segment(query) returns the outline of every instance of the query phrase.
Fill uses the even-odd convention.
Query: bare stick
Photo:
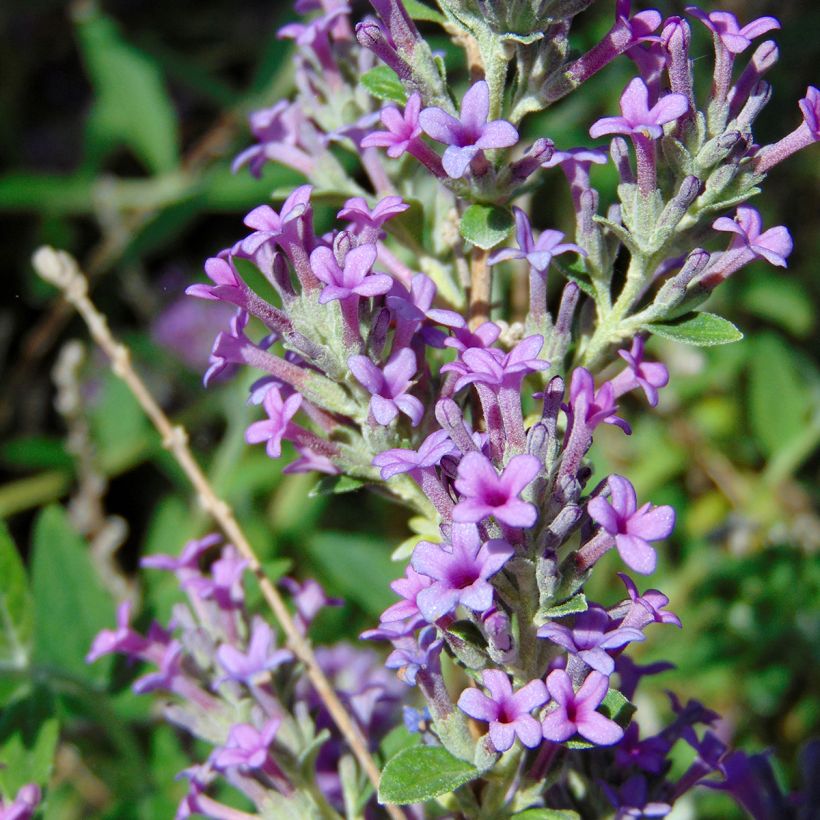
[[[36,251],[32,260],[34,268],[41,277],[60,289],[84,320],[92,337],[111,361],[112,371],[125,382],[162,437],[163,446],[173,455],[188,477],[197,492],[202,507],[209,512],[227,537],[248,562],[251,571],[257,579],[265,599],[285,633],[289,647],[304,665],[309,678],[374,787],[378,789],[380,771],[370,754],[363,736],[348,714],[319,665],[308,640],[299,632],[281,596],[265,574],[253,549],[238,523],[230,506],[217,496],[190,449],[186,430],[181,426],[172,424],[130,363],[130,350],[114,338],[103,315],[99,312],[88,296],[88,282],[79,269],[76,260],[67,253],[43,246]],[[401,820],[405,816],[398,807],[387,805],[386,810],[396,820]]]
[[[470,275],[471,279],[469,313],[469,326],[473,330],[489,319],[492,278],[491,271],[488,261],[489,252],[477,246],[471,251],[470,266]]]

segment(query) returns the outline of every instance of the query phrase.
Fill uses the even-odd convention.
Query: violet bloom
[[[296,392],[283,401],[280,390],[274,386],[270,386],[266,393],[263,402],[263,406],[268,415],[268,419],[252,423],[247,429],[245,437],[248,444],[254,444],[266,442],[266,453],[272,458],[277,458],[281,456],[281,443],[294,416],[298,411],[302,403],[302,396]]]
[[[38,808],[43,795],[38,785],[32,783],[21,786],[12,803],[7,805],[0,795],[0,820],[31,820]]]
[[[754,158],[753,165],[755,171],[762,174],[767,172],[774,166],[796,152],[820,140],[820,90],[813,86],[808,86],[805,97],[798,102],[804,120],[799,127],[773,145],[764,147]]]
[[[365,228],[377,233],[384,223],[404,212],[411,207],[399,196],[388,196],[378,202],[372,210],[368,207],[366,200],[362,197],[354,197],[349,199],[344,203],[344,207],[337,213],[337,218],[351,222],[360,234]]]
[[[259,206],[248,213],[244,220],[245,225],[253,229],[252,233],[238,243],[235,249],[250,255],[255,254],[265,243],[281,241],[285,238],[298,241],[297,230],[298,220],[306,214],[310,208],[311,185],[298,186],[287,198],[278,213],[268,205]]]
[[[306,579],[303,583],[288,577],[283,577],[279,583],[289,592],[295,608],[294,621],[301,634],[306,634],[311,624],[322,609],[330,606],[339,607],[345,603],[342,599],[328,596],[321,585],[314,579]]]
[[[530,373],[549,369],[549,363],[537,357],[544,342],[542,335],[534,334],[517,343],[513,349],[506,353],[494,348],[468,348],[463,352],[460,360],[443,366],[442,372],[455,371],[461,375],[454,387],[457,391],[472,383],[486,384],[496,390],[503,388],[519,392],[523,379]]]
[[[418,92],[414,92],[408,99],[403,114],[394,106],[388,106],[381,111],[381,121],[388,130],[374,132],[365,137],[361,142],[362,148],[379,147],[384,147],[388,156],[396,159],[406,152],[411,151],[414,146],[421,142],[422,129],[419,120],[422,99]]]
[[[595,745],[604,746],[611,745],[619,741],[623,736],[623,729],[615,722],[596,711],[608,692],[608,677],[596,671],[591,671],[578,691],[575,692],[569,675],[563,669],[556,669],[549,674],[546,681],[546,686],[557,707],[545,716],[542,722],[543,737],[554,742],[562,742],[571,738],[576,732]]]
[[[421,617],[417,599],[421,592],[432,585],[433,579],[416,571],[412,565],[407,565],[405,572],[405,577],[395,580],[390,584],[390,588],[403,599],[385,609],[380,618],[380,622],[387,623],[406,620],[410,623],[414,623],[415,619]]]
[[[770,31],[780,29],[780,23],[776,18],[768,16],[759,18],[741,27],[735,15],[725,11],[715,11],[707,13],[694,6],[686,6],[686,12],[701,21],[716,37],[720,42],[731,54],[736,55],[746,50],[751,44],[752,40]]]
[[[440,329],[430,327],[428,323],[455,329],[463,328],[466,324],[464,317],[455,311],[433,307],[437,291],[435,283],[427,276],[419,272],[412,277],[409,291],[396,280],[391,291],[386,300],[387,305],[393,313],[396,321],[396,328],[393,345],[399,347],[410,343],[417,331],[424,343],[430,346],[440,348],[446,344],[446,336]]]
[[[594,670],[608,676],[614,672],[614,662],[607,650],[618,649],[630,642],[638,642],[646,639],[640,629],[625,627],[611,628],[613,625],[605,610],[598,606],[591,606],[587,611],[578,615],[572,628],[555,623],[548,623],[538,629],[537,637],[546,638],[563,647],[571,654],[576,656]]]
[[[227,679],[251,684],[257,678],[284,663],[293,660],[293,655],[288,649],[275,649],[275,636],[270,626],[259,617],[254,617],[246,654],[227,642],[220,646],[216,654],[217,660],[227,674],[216,683],[218,684]]]
[[[615,399],[627,392],[638,387],[642,389],[650,406],[655,407],[658,402],[658,389],[667,385],[669,380],[669,371],[662,363],[644,361],[644,353],[645,341],[643,337],[636,336],[629,351],[619,350],[618,355],[627,362],[628,367],[611,380]]]
[[[394,476],[403,473],[411,472],[418,469],[432,467],[438,464],[445,455],[457,454],[458,450],[454,446],[447,432],[443,430],[439,430],[428,436],[422,443],[417,451],[407,449],[397,448],[381,452],[372,461],[373,465],[379,467],[382,480],[388,480]]]
[[[542,680],[532,680],[514,693],[506,672],[487,668],[482,674],[483,685],[490,693],[489,697],[476,688],[469,688],[461,693],[457,705],[464,712],[475,719],[488,722],[490,742],[495,750],[502,753],[511,748],[517,736],[523,745],[532,749],[540,745],[542,738],[541,728],[538,722],[531,714],[533,710],[542,706],[548,699],[546,688]]]
[[[633,775],[624,782],[617,790],[608,784],[602,784],[605,793],[612,804],[617,810],[614,820],[628,820],[633,817],[635,820],[666,817],[672,810],[672,806],[666,803],[648,800],[648,790],[646,778],[641,775]]]
[[[221,557],[210,566],[210,577],[201,576],[188,579],[182,585],[186,590],[190,590],[196,595],[203,599],[212,600],[222,609],[227,610],[235,609],[241,606],[244,600],[244,592],[242,583],[245,570],[248,566],[247,560],[242,557],[233,545],[228,544],[222,551]]]
[[[469,348],[490,348],[500,336],[501,328],[493,322],[485,321],[475,329],[471,329],[466,325],[453,329],[453,335],[444,341],[444,346],[453,348],[462,353]]]
[[[218,256],[207,259],[204,266],[206,274],[214,284],[208,285],[199,283],[190,286],[184,291],[188,295],[212,301],[226,301],[244,308],[247,304],[247,287],[239,275],[230,256],[226,258]]]
[[[492,607],[494,591],[488,580],[500,570],[513,554],[514,550],[506,541],[495,539],[482,543],[477,528],[474,524],[453,524],[450,544],[435,544],[423,541],[416,545],[411,562],[416,571],[433,579],[433,584],[417,593],[416,602],[423,617],[430,623],[453,611],[459,604],[477,612],[482,612]]]
[[[687,98],[681,94],[668,94],[660,99],[653,107],[649,108],[649,93],[646,85],[641,78],[634,78],[626,87],[620,98],[621,117],[606,117],[598,120],[589,129],[590,137],[596,138],[609,134],[619,134],[643,137],[649,139],[659,139],[663,134],[663,125],[672,122],[684,114],[688,108]]]
[[[669,602],[669,598],[659,590],[649,589],[641,595],[632,579],[624,573],[617,573],[625,586],[631,602],[631,606],[624,618],[621,625],[642,629],[650,623],[654,622],[674,625],[681,629],[682,625],[679,617],[674,612],[664,610]]]
[[[132,657],[141,657],[151,644],[145,638],[130,627],[131,602],[126,600],[119,605],[116,616],[117,626],[116,630],[102,630],[95,638],[90,649],[85,658],[86,663],[92,663],[105,655],[113,653],[120,653]]]
[[[667,505],[654,507],[648,502],[638,509],[635,489],[627,479],[618,475],[611,475],[608,480],[611,500],[598,496],[590,500],[587,507],[590,517],[601,526],[608,535],[614,537],[615,545],[622,559],[631,569],[642,574],[651,574],[655,569],[657,557],[654,549],[650,546],[650,542],[664,539],[669,536],[674,528],[675,520],[675,510]]]
[[[544,230],[535,241],[529,220],[525,212],[518,207],[514,207],[518,248],[505,248],[494,252],[488,259],[488,264],[494,265],[502,261],[514,259],[525,259],[532,268],[541,273],[545,273],[552,261],[553,257],[570,251],[586,257],[586,252],[574,243],[563,243],[564,234],[556,230]]]
[[[712,227],[717,230],[730,232],[734,234],[726,251],[720,254],[713,255],[711,263],[697,282],[704,287],[711,289],[747,264],[757,258],[762,258],[779,267],[786,267],[786,260],[793,249],[793,243],[788,229],[784,226],[777,226],[762,232],[762,220],[757,210],[747,206],[739,206],[734,219],[722,216],[714,222]]]
[[[600,423],[612,424],[619,427],[627,434],[631,434],[631,427],[626,421],[616,415],[615,391],[611,382],[606,382],[596,391],[591,373],[583,367],[578,367],[573,372],[570,385],[570,397],[567,409],[572,415],[573,425],[577,422],[583,425],[591,431]]]
[[[249,724],[236,724],[231,727],[226,744],[216,749],[213,754],[213,765],[222,770],[232,767],[240,767],[248,769],[263,769],[269,758],[269,750],[281,723],[281,718],[273,718],[267,722],[261,731]]]
[[[371,272],[377,256],[376,246],[368,243],[352,249],[345,255],[343,267],[339,265],[333,252],[330,248],[323,246],[314,249],[310,255],[310,264],[314,274],[325,286],[319,298],[319,304],[325,304],[334,300],[343,300],[355,296],[371,297],[389,292],[393,282],[392,278],[385,274]]]
[[[521,500],[520,495],[539,473],[542,464],[534,456],[525,454],[514,456],[499,476],[489,459],[480,453],[472,452],[464,456],[458,465],[458,477],[454,485],[462,498],[453,510],[453,521],[476,524],[493,515],[497,521],[512,527],[528,528],[534,525],[538,514],[534,504]]]
[[[392,355],[381,370],[364,355],[351,356],[348,360],[348,365],[355,378],[371,393],[370,411],[378,424],[385,426],[391,423],[401,411],[408,416],[413,426],[418,425],[424,413],[424,407],[420,401],[407,393],[417,369],[416,355],[408,348],[403,348]]]
[[[142,558],[139,563],[143,567],[174,572],[182,584],[189,577],[199,575],[199,567],[202,556],[213,547],[221,543],[223,539],[221,535],[216,533],[212,533],[200,539],[189,540],[185,545],[179,557],[162,554],[149,555]]]
[[[419,120],[424,131],[433,139],[448,146],[442,158],[442,164],[449,177],[456,179],[463,177],[472,162],[487,149],[497,149],[509,147],[517,143],[519,138],[518,132],[512,124],[504,120],[487,121],[489,110],[489,89],[487,83],[482,80],[473,85],[465,94],[461,104],[460,118],[456,119],[439,108],[427,108],[420,113]]]
[[[418,672],[428,670],[439,671],[439,659],[443,646],[443,640],[439,637],[435,627],[430,626],[421,630],[417,638],[410,636],[403,636],[393,639],[394,649],[385,661],[385,667],[389,669],[395,669],[397,675],[401,681],[410,686],[415,686]]]

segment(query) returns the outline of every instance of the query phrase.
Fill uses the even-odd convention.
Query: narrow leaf
[[[378,802],[404,805],[425,801],[450,792],[478,776],[477,770],[469,764],[452,756],[444,747],[426,746],[415,746],[401,751],[387,763],[382,774],[379,790]]]
[[[446,23],[446,18],[439,12],[429,7],[418,0],[404,0],[404,7],[412,19],[420,21],[434,22],[441,24]]]
[[[717,315],[705,312],[697,312],[688,314],[672,322],[656,323],[647,323],[644,328],[663,338],[696,346],[707,347],[726,344],[738,341],[743,338],[742,332],[731,322]]]
[[[509,235],[514,223],[513,217],[510,211],[499,206],[482,204],[473,204],[465,211],[460,224],[460,232],[465,239],[480,248],[487,250],[499,244]]]
[[[5,525],[0,521],[0,671],[19,670],[24,669],[28,664],[33,632],[33,604],[29,590],[25,570],[16,547]]]

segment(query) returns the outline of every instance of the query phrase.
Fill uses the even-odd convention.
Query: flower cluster
[[[600,424],[631,430],[618,405],[627,392],[641,392],[653,408],[670,376],[664,364],[646,359],[645,340],[654,329],[673,326],[677,338],[711,333],[704,343],[722,343],[723,319],[693,311],[719,283],[756,258],[784,267],[793,245],[785,226],[764,230],[758,212],[743,204],[777,162],[818,139],[818,92],[812,87],[800,104],[804,123],[774,146],[756,145],[752,125],[771,94],[763,75],[778,57],[772,41],[763,42],[738,74],[734,65],[755,39],[779,26],[772,17],[741,24],[729,13],[686,10],[714,35],[714,77],[708,100],[696,99],[688,21],[649,10],[632,15],[629,0],[617,0],[613,27],[598,44],[572,62],[565,61],[572,18],[586,3],[444,1],[440,4],[448,32],[468,48],[474,79],[460,95],[450,91],[446,73],[400,0],[371,0],[375,14],[354,25],[346,2],[298,2],[309,18],[279,32],[296,43],[296,98],[251,115],[256,142],[234,164],[259,175],[268,161],[286,164],[307,178],[277,209],[263,204],[245,217],[249,233],[204,265],[211,283],[191,286],[192,296],[233,305],[237,315],[215,341],[205,383],[228,377],[241,365],[261,372],[249,398],[268,416],[247,428],[247,441],[280,458],[288,441],[297,458],[285,468],[376,484],[428,520],[430,537],[415,544],[405,574],[392,585],[400,598],[364,636],[393,644],[386,665],[423,694],[430,721],[424,740],[475,766],[476,778],[495,769],[506,789],[483,797],[520,809],[538,805],[602,816],[615,805],[618,817],[663,816],[684,792],[703,781],[733,790],[733,759],[713,732],[694,732],[718,717],[696,703],[673,703],[674,719],[661,733],[641,738],[630,701],[640,678],[663,668],[639,668],[623,653],[654,623],[681,626],[662,591],[643,591],[624,573],[627,597],[609,606],[588,600],[583,585],[609,551],[634,574],[650,575],[657,566],[656,546],[674,532],[673,508],[642,503],[627,476],[593,477],[586,457]],[[192,603],[174,619],[180,639],[155,626],[144,638],[131,630],[124,610],[118,630],[99,637],[91,656],[117,650],[157,665],[136,687],[172,691],[185,701],[170,716],[211,740],[216,749],[206,765],[191,773],[190,811],[203,810],[208,779],[220,771],[254,799],[250,781],[287,797],[301,785],[292,762],[305,752],[291,722],[311,701],[297,686],[297,705],[283,710],[274,681],[290,667],[288,652],[275,649],[270,628],[242,611],[242,563],[228,546],[205,574],[199,556],[214,544],[200,541],[177,559],[150,562],[176,572]],[[560,100],[622,54],[638,69],[620,97],[620,113],[589,124],[590,138],[612,137],[608,147],[557,147],[546,135],[522,147],[519,126],[526,116]],[[574,242],[555,229],[534,231],[524,195],[555,179],[555,166],[564,172],[575,220]],[[368,691],[349,695],[364,729],[394,690],[372,669]],[[525,309],[503,320],[492,301],[521,277],[529,286]],[[618,200],[606,204],[592,184],[593,166],[611,162],[619,174]],[[694,750],[692,768],[678,781],[668,781],[667,754],[679,738]],[[338,207],[335,227],[318,229],[313,207],[320,197]],[[268,300],[242,278],[246,264],[255,266],[273,289]],[[556,775],[559,755],[563,772],[573,771],[589,785],[579,797]],[[443,663],[461,667],[462,690],[454,697],[444,683]],[[339,782],[323,783],[322,800],[336,801]],[[348,173],[341,151],[359,160],[361,174]],[[708,228],[733,234],[725,251]],[[704,236],[717,244],[713,252],[692,246]],[[514,224],[516,247],[506,245]]]
[[[266,621],[248,611],[245,592],[246,563],[231,545],[222,545],[220,536],[212,535],[187,543],[179,556],[153,555],[142,559],[144,567],[173,573],[189,603],[176,605],[168,628],[153,622],[144,634],[131,625],[131,605],[126,602],[119,606],[116,629],[100,632],[87,655],[88,663],[113,652],[150,667],[132,683],[135,693],[159,692],[170,699],[164,710],[167,720],[213,747],[207,760],[181,773],[190,785],[177,813],[178,819],[196,814],[232,820],[240,816],[207,793],[218,778],[240,792],[266,816],[280,816],[278,812],[301,812],[303,816],[325,815],[343,807],[345,790],[360,789],[340,762],[347,751],[315,690],[300,674],[291,651],[277,647],[276,635]],[[317,660],[363,734],[375,746],[396,721],[399,684],[380,666],[374,653],[342,644],[317,652]],[[327,597],[315,581],[300,583],[285,577],[280,583],[290,594],[299,628],[305,633],[323,606],[341,603]]]

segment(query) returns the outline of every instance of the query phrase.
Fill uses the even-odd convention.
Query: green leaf
[[[4,523],[0,522],[0,630],[0,672],[25,669],[28,664],[31,650],[34,625],[33,604],[24,567],[16,547]]]
[[[705,312],[697,312],[688,314],[671,322],[657,323],[647,323],[644,328],[663,338],[696,346],[707,347],[726,344],[738,341],[743,338],[743,333],[729,321],[717,315]]]
[[[105,679],[108,665],[103,660],[89,666],[84,659],[96,634],[102,629],[114,627],[115,607],[110,594],[103,585],[91,560],[86,543],[73,529],[64,510],[56,505],[43,510],[35,522],[31,562],[35,620],[34,651],[35,659],[46,666],[52,666],[86,680],[99,682]]]
[[[402,723],[393,728],[384,738],[379,745],[379,750],[383,758],[390,759],[405,749],[417,746],[421,743],[421,732],[411,733],[403,723]]]
[[[381,540],[363,535],[338,532],[320,532],[305,540],[304,545],[317,571],[327,582],[329,587],[346,599],[357,604],[370,615],[377,616],[388,606],[396,600],[388,584],[397,577],[396,567],[390,559],[388,545]]]
[[[583,612],[587,610],[588,606],[586,598],[584,594],[579,592],[575,595],[564,602],[548,608],[540,609],[536,616],[536,621],[540,626],[548,620],[563,617],[567,615]]]
[[[58,721],[54,714],[53,700],[47,689],[39,687],[26,697],[16,701],[4,709],[0,718],[0,762],[3,766],[0,770],[0,790],[9,798],[13,796],[21,786],[33,782],[44,787],[50,778],[59,732]]]
[[[600,706],[600,710],[604,715],[617,723],[623,728],[628,725],[636,709],[634,705],[624,697],[622,693],[615,689],[610,689],[602,702]]]
[[[179,162],[177,118],[158,67],[148,56],[123,40],[114,22],[89,6],[86,12],[77,15],[76,34],[80,51],[96,95],[88,124],[89,147],[92,152],[104,153],[120,144],[127,145],[149,170],[157,174],[174,169]]]
[[[471,765],[453,756],[443,747],[431,746],[417,746],[401,751],[386,764],[381,777],[378,799],[380,803],[398,804],[403,805],[425,801],[454,790],[478,776],[477,770]]]
[[[581,816],[574,811],[543,808],[532,808],[513,815],[513,820],[581,820]]]
[[[349,476],[325,476],[307,493],[310,498],[348,493],[356,491],[365,486],[365,482]]]
[[[433,22],[441,24],[446,23],[446,18],[439,12],[429,7],[418,0],[404,0],[404,7],[411,18],[415,20]]]
[[[380,100],[394,102],[404,105],[407,99],[405,90],[398,76],[392,69],[385,65],[380,65],[368,71],[360,77],[360,82],[372,96]]]
[[[812,405],[810,392],[797,367],[792,347],[772,332],[753,339],[753,349],[749,361],[748,400],[749,421],[752,432],[763,453],[768,457],[785,448],[805,430],[808,420],[808,412]]]
[[[461,235],[468,241],[480,248],[487,250],[492,248],[501,242],[509,235],[514,223],[513,217],[510,211],[499,206],[482,204],[473,204],[465,211],[460,224]]]

